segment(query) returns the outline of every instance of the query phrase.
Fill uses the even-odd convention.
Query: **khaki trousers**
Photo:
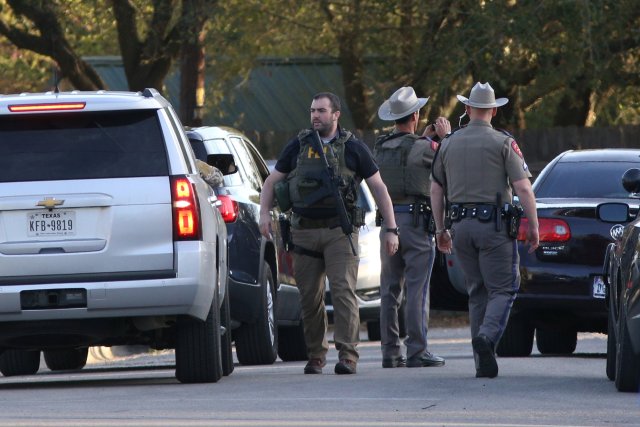
[[[327,327],[327,315],[324,302],[325,284],[325,276],[328,280],[334,311],[334,337],[335,347],[339,354],[339,359],[358,360],[359,356],[357,349],[360,323],[358,305],[355,294],[358,270],[359,258],[353,255],[347,238],[340,227],[332,228],[292,229],[292,238],[294,245],[313,251],[321,252],[324,256],[322,259],[293,253],[294,275],[300,294],[305,339],[309,358],[317,358],[325,360],[329,347],[326,335]],[[358,231],[352,234],[353,245],[358,248]]]

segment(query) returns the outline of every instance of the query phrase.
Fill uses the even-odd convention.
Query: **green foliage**
[[[3,71],[0,75],[0,92],[5,94],[49,90],[52,80],[52,63],[46,58],[31,52],[18,49],[11,45],[0,40],[0,67]]]
[[[212,111],[246,82],[258,58],[320,57],[333,59],[341,64],[350,110],[360,117],[356,122],[366,128],[374,125],[378,100],[386,97],[399,86],[412,84],[422,96],[432,96],[424,111],[430,120],[439,115],[455,117],[463,110],[454,95],[467,94],[476,81],[489,81],[499,96],[506,96],[511,100],[500,112],[498,125],[517,128],[565,125],[596,126],[639,123],[640,58],[640,2],[635,0],[240,0],[212,1],[206,3],[211,14],[206,24],[207,70],[216,77],[207,84],[207,105]],[[100,0],[46,0],[56,13],[70,44],[79,55],[119,55],[118,35],[111,2]],[[51,66],[46,58],[12,47],[0,36],[1,67],[5,70],[0,78],[0,91],[46,87]],[[171,0],[166,25],[157,27],[150,18],[158,10],[159,0],[128,0],[135,13],[135,28],[140,40],[157,40],[160,44],[168,34],[153,34],[157,28],[169,29],[180,20],[183,1]],[[7,0],[0,0],[0,20],[19,29],[34,31],[32,22],[12,13]],[[41,2],[45,0],[22,0],[26,2]]]

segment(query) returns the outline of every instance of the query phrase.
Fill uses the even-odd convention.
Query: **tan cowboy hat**
[[[466,105],[477,108],[490,108],[502,106],[509,102],[507,98],[503,98],[495,99],[495,95],[494,90],[488,82],[483,84],[479,82],[472,88],[469,98],[457,94],[457,99]]]
[[[379,119],[390,121],[396,120],[404,117],[417,111],[421,108],[428,102],[429,98],[418,98],[415,93],[414,89],[411,87],[402,87],[396,91],[393,95],[380,106],[378,112]]]

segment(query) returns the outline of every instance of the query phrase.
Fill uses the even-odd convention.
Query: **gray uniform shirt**
[[[512,202],[512,192],[510,183],[525,178],[531,177],[528,167],[516,142],[511,136],[495,129],[487,122],[479,120],[473,120],[465,127],[458,130],[443,140],[432,167],[432,179],[441,185],[446,191],[447,200],[451,203],[479,203],[494,204],[496,200],[496,194],[500,191],[503,203]]]

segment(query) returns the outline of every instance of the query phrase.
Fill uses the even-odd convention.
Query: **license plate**
[[[31,237],[52,236],[67,236],[75,234],[75,228],[76,224],[75,219],[75,211],[65,210],[56,210],[36,213],[31,213],[27,215],[27,235]]]
[[[593,297],[596,298],[605,298],[605,285],[602,277],[600,276],[595,276],[593,279]]]

